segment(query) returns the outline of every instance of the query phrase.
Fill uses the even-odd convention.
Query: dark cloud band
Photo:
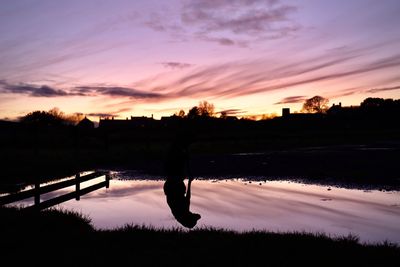
[[[304,96],[289,96],[291,97],[286,97],[279,101],[280,102],[274,103],[277,104],[281,104],[296,103],[300,103],[305,101],[306,97]]]
[[[35,97],[56,97],[74,95],[66,91],[58,89],[56,89],[46,85],[39,86],[28,84],[10,84],[3,80],[1,81],[0,82],[0,92],[14,94],[24,94],[29,95]]]
[[[386,91],[399,90],[400,88],[400,86],[395,86],[393,87],[389,87],[375,88],[367,90],[366,92],[371,93],[376,93]]]

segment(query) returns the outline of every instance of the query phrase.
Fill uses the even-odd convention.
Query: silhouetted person
[[[188,163],[189,159],[188,154],[188,147],[191,142],[190,136],[186,135],[178,135],[174,142],[173,142],[167,155],[165,168],[166,174],[166,181],[164,184],[164,192],[166,196],[167,202],[176,220],[184,226],[189,228],[193,228],[201,217],[199,214],[193,213],[190,210],[191,185],[193,178],[189,176],[188,187],[186,191],[184,180],[188,173]]]

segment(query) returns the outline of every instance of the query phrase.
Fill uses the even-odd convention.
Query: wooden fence
[[[36,209],[40,210],[48,208],[59,204],[72,199],[80,200],[80,196],[84,195],[104,187],[109,188],[110,173],[106,171],[94,171],[96,172],[81,176],[79,173],[73,178],[56,183],[51,184],[40,187],[39,183],[35,184],[35,188],[3,196],[0,197],[0,206],[8,204],[29,198],[34,196],[34,205],[26,207],[26,209]],[[54,191],[68,187],[75,185],[75,191],[58,196],[41,202],[39,197],[43,194],[49,193]],[[81,189],[81,183],[100,177],[105,175],[105,180],[96,184],[89,186],[85,188]]]

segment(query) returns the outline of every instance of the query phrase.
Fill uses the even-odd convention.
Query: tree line
[[[81,113],[66,114],[57,108],[54,108],[48,111],[34,111],[27,114],[19,119],[20,122],[26,124],[54,126],[71,125],[75,125],[85,118],[85,115]],[[224,111],[218,112],[215,111],[215,105],[206,101],[201,101],[198,105],[191,108],[187,113],[183,109],[172,115],[174,116],[187,119],[205,118],[216,117],[219,113],[219,118],[224,119],[228,118],[229,116],[228,112]],[[365,112],[372,112],[385,111],[400,110],[400,99],[394,100],[395,99],[372,98],[371,97],[363,100],[358,108]],[[322,114],[327,112],[329,109],[329,99],[321,96],[315,96],[305,100],[300,113],[318,113]],[[260,120],[272,119],[276,115],[267,116],[264,114]],[[246,119],[252,119],[251,117]]]

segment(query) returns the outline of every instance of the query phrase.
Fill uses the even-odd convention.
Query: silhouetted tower
[[[282,108],[282,117],[288,117],[290,114],[290,108]]]

